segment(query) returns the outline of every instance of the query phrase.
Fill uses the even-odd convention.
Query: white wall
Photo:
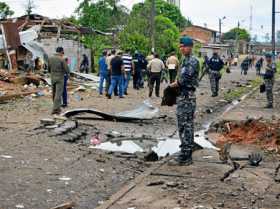
[[[52,56],[54,54],[57,47],[63,47],[65,52],[65,55],[69,60],[70,69],[76,71],[78,70],[80,64],[79,64],[82,60],[82,55],[85,54],[87,55],[89,59],[90,65],[91,67],[91,53],[90,49],[86,49],[83,45],[78,43],[78,42],[73,40],[61,39],[57,40],[56,38],[53,38],[49,39],[41,39],[40,42],[48,55],[48,56]]]

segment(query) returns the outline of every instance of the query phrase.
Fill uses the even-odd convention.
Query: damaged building
[[[23,16],[16,18],[1,21],[2,37],[0,41],[0,47],[2,50],[2,55],[10,54],[7,61],[1,67],[8,68],[9,64],[13,66],[12,68],[22,68],[30,56],[32,61],[38,62],[38,57],[44,63],[49,55],[50,57],[55,51],[56,47],[61,46],[65,49],[65,55],[68,59],[68,63],[71,71],[75,71],[79,69],[80,63],[84,54],[88,57],[90,66],[92,57],[91,50],[85,47],[80,40],[83,35],[92,35],[96,34],[103,35],[112,35],[109,33],[103,33],[90,28],[80,27],[75,26],[74,24],[68,21],[64,20],[51,19],[37,14]],[[13,57],[11,54],[15,54],[16,63],[13,64]]]

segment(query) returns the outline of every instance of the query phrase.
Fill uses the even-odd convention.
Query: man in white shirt
[[[156,84],[155,90],[156,92],[156,96],[159,97],[160,95],[160,85],[161,73],[165,68],[165,66],[162,60],[159,59],[159,55],[157,54],[155,54],[154,57],[155,58],[151,60],[148,65],[148,68],[150,72],[150,76],[149,93],[149,97],[151,97],[153,92],[154,86],[155,82]]]

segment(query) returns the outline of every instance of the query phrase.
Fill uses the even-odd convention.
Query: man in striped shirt
[[[124,90],[124,94],[127,95],[127,91],[129,84],[130,78],[131,80],[131,75],[133,68],[133,59],[131,55],[130,54],[130,50],[127,49],[125,52],[125,54],[123,54],[122,58],[124,66],[124,83],[123,81],[124,86],[123,88]]]

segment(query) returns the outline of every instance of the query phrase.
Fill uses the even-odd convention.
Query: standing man
[[[104,80],[105,80],[107,84],[108,80],[108,67],[106,61],[106,57],[107,53],[105,50],[102,54],[102,56],[99,60],[99,74],[100,78],[99,87],[99,94],[102,95],[103,95],[103,90]],[[107,91],[106,93],[108,93]]]
[[[149,93],[149,97],[151,97],[153,92],[154,86],[155,82],[156,84],[155,90],[156,92],[156,96],[159,97],[160,95],[160,88],[161,74],[165,67],[165,66],[162,60],[159,59],[159,56],[156,52],[154,55],[154,59],[151,59],[153,60],[149,62],[148,66],[149,72],[150,70]]]
[[[262,68],[263,66],[263,58],[261,57],[256,63],[255,67],[256,69],[256,75],[258,75],[259,77]]]
[[[209,71],[210,86],[211,84],[212,97],[216,97],[218,96],[219,88],[219,81],[221,78],[221,72],[220,72],[223,68],[224,67],[224,63],[222,59],[219,56],[217,52],[214,52],[212,58],[211,57],[208,63]]]
[[[264,80],[265,84],[267,100],[267,106],[264,108],[269,108],[269,109],[273,108],[273,93],[274,79],[274,75],[277,70],[276,68],[276,64],[274,63],[272,59],[273,55],[269,53],[265,55],[265,57],[267,64],[265,69],[265,73],[263,75]]]
[[[128,49],[124,52],[126,53],[122,56],[124,67],[124,88],[123,86],[124,90],[124,94],[127,95],[128,95],[127,91],[129,86],[129,82],[131,78],[131,73],[133,69],[133,64],[132,59],[133,61],[132,55],[131,57],[130,52]]]
[[[109,55],[110,56],[107,56],[106,62],[108,69],[108,82],[106,84],[106,92],[110,91],[109,90],[109,88],[111,84],[112,71],[111,64],[112,59],[116,56],[116,51],[114,48]],[[118,96],[118,92],[117,85],[114,90],[115,97],[116,96]],[[107,95],[108,97],[108,94]]]
[[[133,88],[137,90],[138,90],[143,87],[144,87],[144,84],[142,72],[147,66],[147,62],[145,58],[140,52],[136,51],[134,57],[133,61],[134,65],[133,80]]]
[[[167,66],[169,73],[170,83],[176,82],[175,81],[175,80],[177,76],[179,65],[179,61],[177,57],[176,58],[176,53],[174,52],[173,51],[168,59],[167,58],[166,65]]]
[[[196,99],[195,92],[198,85],[199,68],[200,68],[198,59],[193,56],[192,57],[193,40],[186,36],[185,36],[180,39],[180,50],[184,58],[179,75],[179,79],[170,85],[171,88],[180,88],[180,93],[177,99],[177,120],[179,135],[181,142],[181,151],[176,161],[184,165],[188,165],[192,164],[192,151],[194,147],[194,116],[196,108]]]
[[[56,53],[54,56],[50,57],[48,65],[49,69],[49,71],[51,74],[52,87],[53,101],[53,109],[52,114],[60,114],[61,112],[61,106],[62,102],[61,101],[63,93],[64,85],[64,75],[70,73],[68,66],[66,62],[63,57],[64,55],[64,50],[61,46],[56,49]]]
[[[249,71],[250,61],[248,57],[246,57],[241,64],[241,76],[242,74],[247,75],[248,69]]]
[[[111,83],[108,94],[108,99],[111,99],[112,94],[115,88],[118,86],[118,90],[119,90],[118,94],[120,98],[124,98],[123,93],[123,82],[124,66],[122,58],[122,52],[118,52],[117,56],[114,57],[111,61]]]
[[[68,100],[67,85],[69,77],[69,74],[67,73],[65,73],[64,78],[64,86],[62,100],[62,107],[66,108],[68,105]],[[69,69],[69,65],[68,63],[69,61],[67,57],[66,56],[65,61]]]
[[[86,54],[83,54],[83,59],[80,66],[80,70],[83,74],[85,72],[87,75],[89,72],[89,60]]]

